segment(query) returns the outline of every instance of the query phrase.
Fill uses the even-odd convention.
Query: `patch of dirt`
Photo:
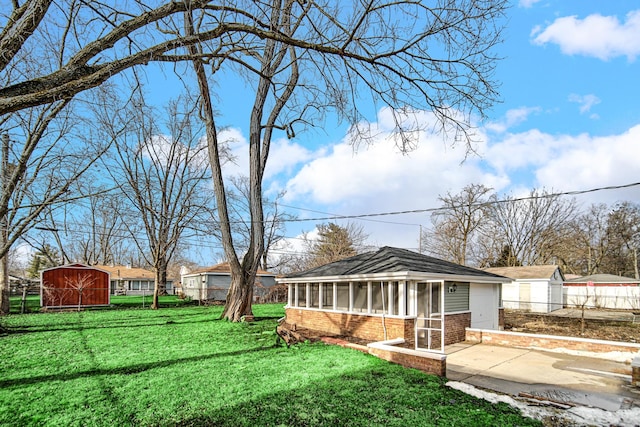
[[[640,343],[640,323],[588,319],[584,320],[584,330],[580,318],[569,318],[556,316],[549,314],[530,313],[512,310],[505,310],[505,331],[553,335],[581,337],[595,339]]]

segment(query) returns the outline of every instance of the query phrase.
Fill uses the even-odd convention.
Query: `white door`
[[[469,295],[469,307],[471,311],[471,328],[498,330],[498,298],[497,285],[493,284],[485,284],[471,283]]]

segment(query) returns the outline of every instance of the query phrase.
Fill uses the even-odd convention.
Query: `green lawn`
[[[110,301],[112,308],[140,308],[149,307],[152,301],[152,295],[140,296],[117,296],[111,295]],[[174,307],[193,304],[193,302],[181,299],[176,296],[169,295],[159,297],[160,307]],[[25,308],[25,312],[29,313],[40,311],[40,295],[30,295],[26,297]],[[10,307],[11,313],[21,313],[21,296],[15,296],[10,298]]]
[[[192,306],[154,310],[130,309],[12,315],[0,319],[10,333],[0,336],[0,425],[117,426],[194,426],[205,425],[228,426],[314,426],[319,425],[378,426],[452,426],[541,425],[533,420],[522,418],[517,411],[504,404],[494,405],[446,387],[442,379],[398,366],[356,351],[322,344],[306,344],[288,348],[276,344],[276,320],[284,314],[282,305],[254,305],[255,322],[235,324],[220,320],[221,307],[202,307]]]

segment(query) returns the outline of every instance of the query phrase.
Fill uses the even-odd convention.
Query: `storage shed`
[[[538,265],[534,266],[502,267],[485,268],[485,271],[513,279],[511,283],[505,282],[502,286],[502,296],[504,308],[541,313],[546,313],[563,308],[563,282],[565,278],[558,265]]]
[[[41,272],[41,307],[46,308],[55,308],[101,306],[110,305],[109,285],[110,277],[109,273],[96,268],[80,264],[72,264],[47,269]]]

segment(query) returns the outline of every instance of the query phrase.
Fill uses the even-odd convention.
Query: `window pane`
[[[392,305],[391,303],[392,309],[391,314],[394,315],[399,315],[399,304],[401,303],[399,300],[399,295],[398,288],[399,290],[398,282],[390,282],[389,285],[391,288],[392,298],[391,296],[392,301]]]
[[[383,282],[372,282],[372,313],[384,313],[383,309],[387,309],[387,297],[385,293],[387,289]]]
[[[297,306],[300,307],[306,307],[306,284],[298,284],[298,302]]]
[[[311,296],[310,294],[311,302],[310,307],[318,308],[319,306],[319,284],[315,283],[313,284],[307,285],[311,287]]]
[[[337,286],[337,305],[336,309],[342,311],[349,311],[349,283],[338,283]]]
[[[441,308],[440,300],[441,292],[440,294],[440,289],[441,285],[438,283],[432,283],[431,302],[431,314],[441,313],[440,306]]]
[[[367,282],[355,282],[353,285],[353,294],[354,300],[353,307],[353,311],[358,312],[367,312]]]
[[[333,309],[333,284],[322,284],[323,298],[322,304],[324,309]]]

